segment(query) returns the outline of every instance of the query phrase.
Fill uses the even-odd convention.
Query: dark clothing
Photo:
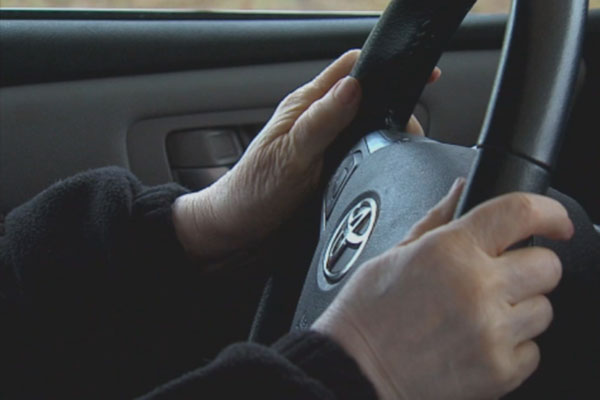
[[[145,399],[204,398],[233,398],[238,395],[255,399],[375,399],[374,390],[352,359],[331,340],[316,333],[306,332],[288,335],[269,348],[245,342],[228,347],[211,362],[207,360],[207,343],[219,343],[218,316],[210,312],[214,304],[228,301],[217,288],[225,283],[203,273],[188,261],[175,235],[171,219],[171,204],[186,190],[174,184],[151,188],[145,187],[128,172],[117,168],[107,168],[81,174],[56,184],[6,216],[0,245],[0,398],[111,398],[129,398],[147,393]]]

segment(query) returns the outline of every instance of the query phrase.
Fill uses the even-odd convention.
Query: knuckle
[[[307,94],[312,97],[326,93],[330,88],[325,83],[323,79],[318,79],[318,78],[313,80],[306,85],[308,90]]]
[[[297,89],[291,93],[287,95],[278,107],[279,111],[286,110],[294,110],[300,108],[306,107],[310,103],[309,98],[309,94],[311,90],[309,86],[311,84],[309,83]]]
[[[550,300],[545,296],[539,296],[537,303],[537,312],[544,321],[547,326],[553,319],[554,315],[554,311],[553,306]]]
[[[515,371],[511,348],[511,334],[512,330],[509,319],[500,317],[499,315],[491,315],[489,307],[480,312],[478,338],[472,342],[479,344],[476,350],[481,357],[481,366],[491,381],[498,385],[503,386],[513,378]]]
[[[536,208],[530,195],[523,193],[516,193],[511,196],[511,208],[513,212],[515,212],[521,221],[530,221],[532,216],[536,214]]]
[[[434,268],[442,270],[446,278],[451,280],[452,283],[470,296],[477,298],[483,297],[494,274],[487,274],[486,269],[482,266],[483,261],[479,258],[477,253],[472,251],[471,239],[468,234],[464,230],[444,227],[430,232],[423,236],[421,242],[421,253],[429,259],[436,262],[430,263]]]
[[[508,320],[495,313],[487,304],[479,308],[478,313],[479,327],[483,345],[491,354],[497,356],[492,358],[492,360],[497,360],[498,356],[496,353],[501,346],[506,340],[507,334],[509,334],[509,327]]]
[[[552,282],[556,284],[561,280],[563,271],[562,266],[562,262],[558,255],[553,251],[549,250],[545,250],[544,253],[543,267]]]
[[[528,356],[529,364],[529,370],[531,371],[535,370],[539,366],[541,359],[541,351],[539,345],[535,342],[530,340],[529,345],[529,358]]]
[[[452,238],[453,235],[449,232],[445,230],[435,230],[429,232],[423,236],[419,242],[420,244],[420,252],[428,257],[432,260],[440,260],[445,262],[439,262],[433,263],[433,265],[446,268],[454,264],[453,255],[456,244]]]
[[[319,114],[322,108],[323,103],[322,100],[319,100],[309,106],[305,111],[304,116],[305,120],[309,122],[313,122],[318,120]]]
[[[516,360],[517,365],[511,378],[507,381],[505,386],[507,391],[511,391],[521,386],[526,379],[538,368],[541,360],[541,354],[539,346],[535,342],[531,341],[526,344],[527,350],[524,360]]]
[[[300,88],[287,95],[281,102],[279,106],[279,110],[291,108],[293,105],[298,104],[299,100],[301,97],[300,91],[301,93],[302,88]]]
[[[431,245],[436,245],[441,248],[442,251],[448,251],[449,247],[453,248],[461,246],[463,239],[463,232],[459,229],[442,228],[431,232],[428,236]],[[439,210],[436,211],[432,210],[433,215],[439,215]]]
[[[453,225],[448,231],[449,240],[450,240],[466,248],[472,248],[476,243],[471,232],[467,229],[463,227],[457,225]]]
[[[436,206],[428,211],[427,214],[427,218],[435,220],[441,220],[444,216],[444,211],[440,206]]]
[[[562,268],[562,262],[555,252],[551,250],[543,248],[535,248],[526,262],[528,267],[519,274],[521,279],[535,279],[544,284],[545,290],[549,290],[555,288],[561,280],[563,271]]]
[[[473,326],[484,340],[484,343],[491,343],[497,340],[502,332],[506,331],[502,329],[495,329],[501,327],[501,322],[489,317],[493,313],[492,294],[493,292],[488,289],[489,285],[479,272],[472,270],[468,270],[457,276],[451,276],[452,284],[455,290],[455,303],[461,309],[465,319]]]
[[[505,386],[511,382],[514,378],[515,374],[514,368],[508,356],[507,352],[497,346],[487,354],[487,360],[486,369],[488,372],[490,378],[497,386]]]
[[[426,253],[430,251],[435,253],[440,245],[441,245],[444,239],[442,235],[437,231],[433,231],[426,234],[426,235],[422,236],[419,242],[420,251]]]
[[[531,196],[525,193],[514,193],[512,196],[513,201],[518,210],[521,210],[525,212],[529,212],[534,208],[532,202]]]
[[[530,362],[529,369],[531,372],[535,371],[539,365],[541,360],[541,352],[540,348],[538,344],[532,341],[530,343],[530,355],[529,364]],[[523,377],[527,379],[527,376]]]
[[[532,341],[526,344],[526,351],[522,352],[518,355],[515,355],[515,350],[494,344],[484,353],[484,357],[482,361],[482,368],[487,374],[490,383],[504,393],[510,392],[520,386],[537,368],[540,362],[540,349],[536,343]]]

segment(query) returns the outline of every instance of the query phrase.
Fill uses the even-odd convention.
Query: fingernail
[[[450,192],[454,192],[454,191],[458,190],[463,187],[466,182],[466,179],[463,177],[458,177],[454,182],[450,190]]]
[[[359,91],[360,89],[358,81],[354,78],[350,77],[347,77],[338,82],[338,83],[334,89],[334,93],[333,94],[335,98],[345,105],[349,105],[353,104],[357,100]]]

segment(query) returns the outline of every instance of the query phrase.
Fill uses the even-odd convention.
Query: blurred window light
[[[254,11],[259,10],[278,11],[366,11],[377,12],[383,10],[390,0],[0,0],[0,8],[75,8],[122,9],[168,9],[206,11],[229,10],[241,10]],[[480,13],[506,13],[509,9],[511,0],[479,0],[473,8],[473,12]],[[590,0],[591,8],[600,8],[600,0]]]

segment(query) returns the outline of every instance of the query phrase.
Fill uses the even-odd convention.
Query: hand
[[[271,119],[251,144],[238,164],[224,177],[206,190],[179,198],[174,206],[174,223],[179,238],[188,253],[200,259],[215,259],[234,251],[246,248],[258,242],[280,225],[306,198],[317,186],[321,173],[324,152],[342,130],[348,126],[356,114],[361,99],[361,89],[357,80],[348,76],[360,53],[356,49],[345,54],[309,83],[287,96],[278,107]],[[416,119],[412,118],[407,130],[422,135],[422,129]],[[436,68],[429,82],[439,79],[441,71]]]
[[[553,316],[551,304],[544,295],[556,287],[561,277],[562,268],[559,258],[551,251],[540,247],[509,250],[510,246],[533,235],[539,235],[558,240],[570,239],[574,229],[565,209],[558,203],[546,197],[526,194],[512,194],[495,199],[480,206],[461,219],[450,222],[463,185],[456,183],[450,194],[410,231],[406,240],[393,249],[363,265],[355,274],[333,303],[315,323],[313,329],[329,335],[343,346],[356,360],[374,385],[381,399],[478,399],[497,398],[517,388],[537,367],[540,358],[539,349],[532,340],[548,328]]]

